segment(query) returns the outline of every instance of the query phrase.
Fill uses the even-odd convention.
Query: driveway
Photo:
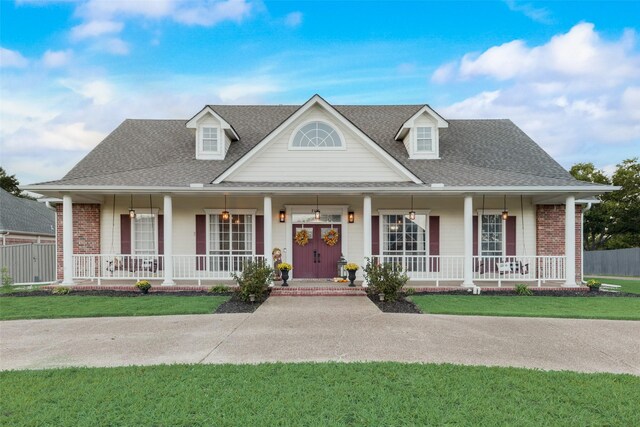
[[[0,322],[0,369],[27,369],[74,366],[98,366],[147,365],[167,363],[242,363],[322,361],[393,361],[524,367],[546,369],[640,374],[640,322],[626,321],[397,314],[382,313],[365,297],[272,297],[253,314],[230,314],[8,321]]]

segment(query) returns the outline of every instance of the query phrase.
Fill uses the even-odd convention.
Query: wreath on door
[[[308,233],[306,229],[301,229],[300,231],[296,232],[294,240],[300,246],[305,246],[309,241],[309,237]]]
[[[322,238],[325,243],[329,246],[333,246],[337,244],[338,243],[339,235],[338,231],[332,228],[323,234]]]

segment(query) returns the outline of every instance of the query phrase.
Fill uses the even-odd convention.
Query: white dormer
[[[416,113],[402,125],[395,137],[395,139],[404,143],[410,158],[415,159],[439,159],[439,128],[448,128],[448,122],[428,106],[426,105]]]
[[[211,107],[207,106],[191,119],[187,122],[186,127],[196,130],[195,135],[195,147],[196,159],[209,160],[220,160],[224,159],[232,141],[238,141],[239,137],[231,125],[216,113]]]

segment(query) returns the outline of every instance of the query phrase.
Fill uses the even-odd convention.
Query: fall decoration
[[[333,246],[337,244],[338,242],[339,234],[336,229],[331,229],[324,233],[322,237],[322,238],[325,243],[329,246]]]
[[[305,246],[309,241],[309,237],[308,233],[306,229],[302,229],[296,233],[295,238],[295,242],[300,246]]]

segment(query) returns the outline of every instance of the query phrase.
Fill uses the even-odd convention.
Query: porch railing
[[[473,256],[473,281],[496,281],[500,287],[503,281],[519,282],[536,281],[538,286],[547,281],[565,281],[565,256],[519,256],[495,257]],[[436,287],[440,281],[455,281],[464,280],[464,256],[393,255],[373,256],[374,262],[388,263],[405,272],[413,280],[436,281]]]
[[[99,280],[106,279],[163,279],[165,274],[165,263],[169,260],[163,255],[118,255],[93,254],[89,255],[73,255],[73,279],[82,279]],[[265,258],[261,255],[174,255],[171,260],[173,267],[173,278],[183,280],[230,279],[233,272],[241,272],[245,262]]]

